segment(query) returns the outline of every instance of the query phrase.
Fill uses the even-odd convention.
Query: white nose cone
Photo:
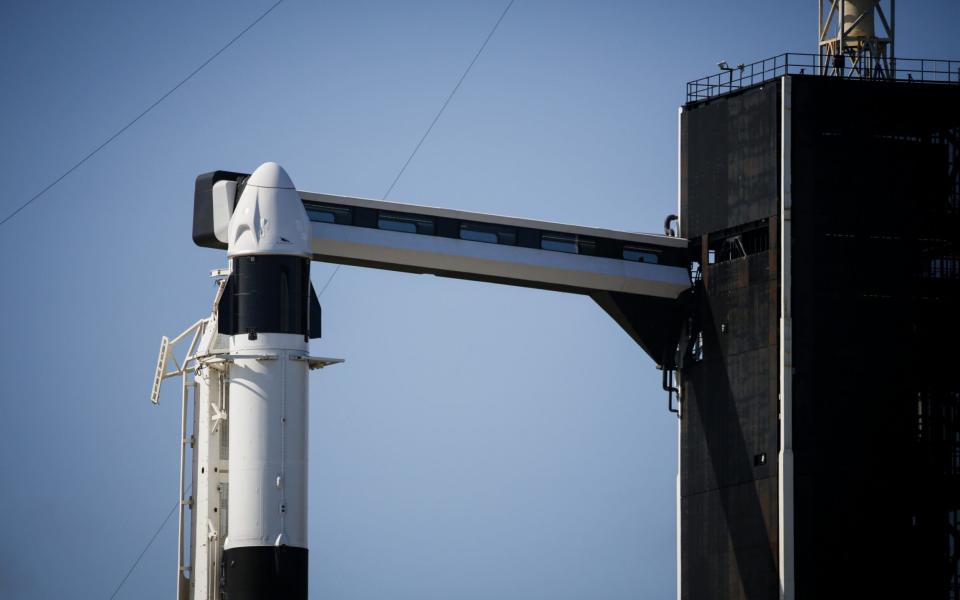
[[[296,189],[287,173],[281,166],[274,162],[267,162],[260,165],[248,179],[246,184],[260,187],[271,188]]]
[[[247,181],[228,225],[228,257],[260,254],[310,256],[310,223],[300,197],[287,173],[277,163],[267,162],[257,168]]]

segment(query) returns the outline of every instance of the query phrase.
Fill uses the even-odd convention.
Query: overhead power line
[[[515,0],[510,0],[461,76],[444,102],[421,138],[382,197],[383,201],[387,198],[405,171],[436,124],[465,79],[477,61],[509,10],[513,4]]]
[[[447,97],[425,132],[420,139],[381,199],[385,200],[396,185],[468,75],[513,4],[516,0],[510,0],[468,65]],[[202,69],[278,6],[283,0],[278,1],[227,44],[161,98],[73,167],[2,221],[0,226],[52,187],[117,137]],[[172,516],[178,505],[174,505],[125,575],[109,599],[113,600]],[[322,296],[339,270],[341,265],[337,265],[317,295]]]
[[[426,130],[381,198],[381,200],[386,200],[425,141],[470,72],[512,6],[516,0],[510,0],[489,32],[483,42],[443,103]],[[340,269],[341,265],[337,265],[322,287],[318,294],[318,298],[322,296]]]
[[[69,169],[24,203],[0,222],[0,227],[7,222],[69,175],[151,111],[177,90],[191,79],[248,32],[284,1],[278,0],[230,40],[163,95],[101,144],[95,148]],[[170,510],[115,588],[109,598],[114,599],[178,508],[180,504],[179,500]]]
[[[116,587],[110,597],[110,600],[114,600],[117,594],[138,565],[145,554],[149,549],[172,516],[180,505],[179,500],[171,509],[128,570],[123,578]]]
[[[0,226],[2,226],[31,204],[38,199],[90,159],[150,112],[178,89],[190,80],[255,26],[275,9],[284,0],[278,0],[228,42],[180,81],[134,118],[98,146],[92,150],[71,167],[7,216],[0,222]]]

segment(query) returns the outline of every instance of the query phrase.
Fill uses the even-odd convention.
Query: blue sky
[[[0,229],[3,410],[0,429],[1,596],[13,598],[107,598],[176,499],[179,413],[176,386],[168,386],[158,409],[147,401],[159,341],[207,314],[214,290],[207,271],[225,265],[224,253],[195,247],[190,238],[193,180],[198,173],[215,169],[250,170],[268,159],[282,163],[300,189],[381,198],[504,7],[506,2],[312,2],[287,0],[253,30],[109,146]],[[311,598],[663,598],[675,595],[676,419],[668,413],[652,361],[587,297],[344,267],[323,297],[324,338],[313,342],[313,354],[345,357],[348,363],[311,375]],[[654,233],[676,205],[677,112],[687,81],[713,72],[718,61],[749,62],[786,51],[815,52],[815,2],[581,2],[518,0],[392,194],[393,200]],[[5,6],[0,26],[0,171],[4,185],[0,211],[5,216],[139,113],[265,10],[272,1],[111,3],[33,2]],[[955,33],[960,5],[946,1],[903,4],[897,18],[900,56],[960,58]],[[177,529],[171,521],[117,598],[170,598],[174,592]],[[315,263],[312,281],[321,286],[333,267]]]

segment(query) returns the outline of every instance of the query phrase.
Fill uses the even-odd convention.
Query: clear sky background
[[[0,458],[0,597],[107,599],[177,498],[179,411],[177,381],[168,382],[159,408],[148,400],[159,340],[206,316],[215,290],[207,271],[226,265],[224,253],[194,246],[190,237],[194,177],[214,169],[249,171],[268,159],[282,163],[301,190],[381,198],[506,4],[502,1],[314,2],[287,0],[243,38],[109,146],[0,229]],[[313,342],[312,354],[345,357],[348,363],[312,374],[310,428],[310,594],[313,599],[666,598],[675,596],[676,418],[668,412],[653,362],[586,297],[344,267],[323,296],[324,338]],[[816,52],[816,2],[627,2],[518,0],[389,199],[634,231],[657,232],[676,205],[677,112],[688,80],[715,72],[717,61],[749,62],[786,51]],[[269,0],[197,2],[6,2],[0,22],[0,216],[8,214],[157,99],[273,3]],[[960,2],[943,0],[899,4],[898,49],[901,56],[960,58]],[[170,522],[116,597],[166,600],[175,594],[176,520]],[[319,289],[334,267],[315,262],[312,277]]]

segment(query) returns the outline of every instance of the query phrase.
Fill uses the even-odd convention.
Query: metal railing
[[[851,57],[843,56],[841,63],[816,54],[786,53],[752,63],[726,67],[719,73],[687,82],[687,103],[697,102],[778,78],[784,75],[799,75],[840,77],[850,79],[913,81],[932,83],[949,83],[960,84],[960,61],[904,58],[891,59],[888,64],[878,63],[868,68],[854,62]],[[829,64],[820,63],[828,60]]]

